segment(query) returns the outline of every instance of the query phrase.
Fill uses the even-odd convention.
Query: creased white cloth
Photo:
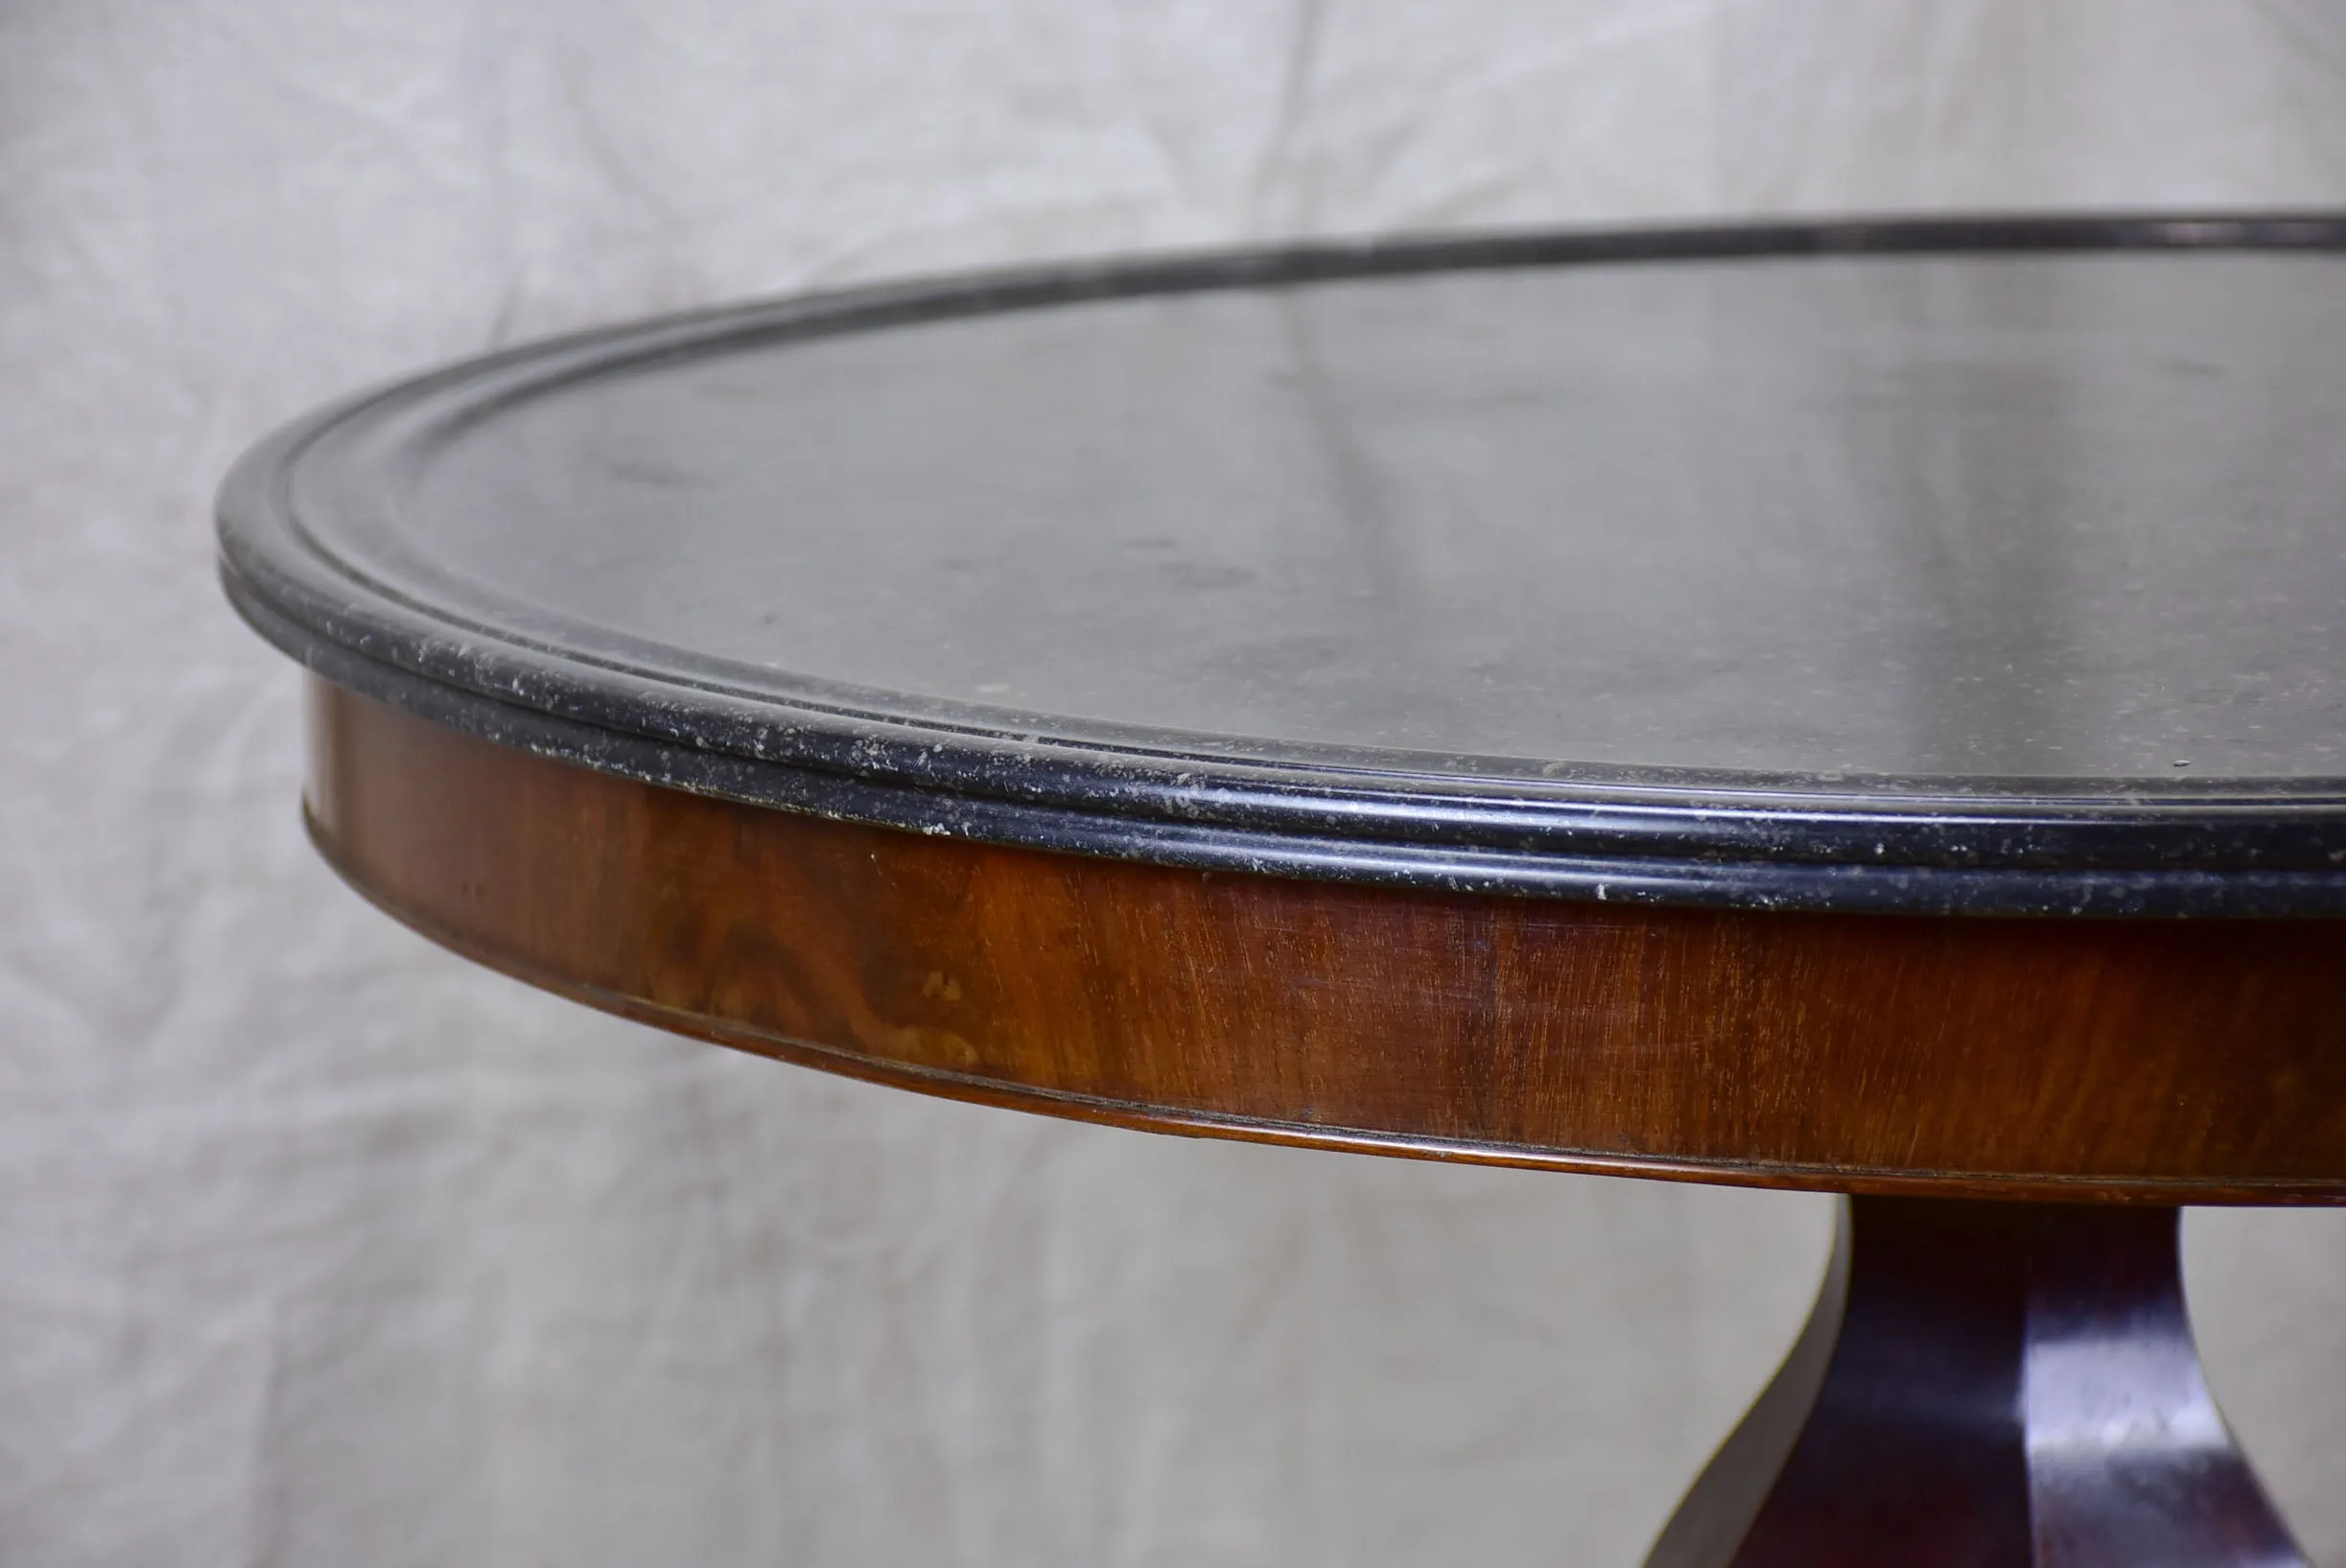
[[[232,620],[212,583],[208,495],[229,457],[269,425],[350,386],[522,337],[745,293],[1021,258],[1329,232],[1808,210],[2337,202],[2346,198],[2346,8],[2325,3],[1340,3],[834,0],[0,0],[0,1565],[1105,1565],[1540,1563],[1627,1568],[1792,1335],[1822,1262],[1828,1209],[1817,1199],[1464,1170],[1155,1138],[922,1101],[669,1040],[527,992],[426,947],[333,882],[297,831],[295,673]],[[2346,1560],[2346,1216],[2279,1213],[2194,1220],[2191,1275],[2217,1392],[2315,1555]]]

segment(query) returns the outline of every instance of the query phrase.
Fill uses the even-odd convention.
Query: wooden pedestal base
[[[319,846],[358,888],[457,951],[603,1008],[809,1065],[987,1103],[1200,1135],[1746,1184],[1971,1193],[1972,1199],[1857,1197],[1815,1317],[1782,1372],[1703,1476],[1654,1551],[1651,1567],[2298,1564],[2302,1560],[2225,1433],[2201,1379],[2179,1292],[2175,1210],[2077,1199],[2258,1203],[2346,1200],[2346,920],[2013,920],[1603,904],[1235,875],[901,831],[666,788],[497,744],[317,681],[308,803]]]
[[[1783,1368],[1694,1486],[1648,1557],[1648,1568],[2194,1568],[2217,1564],[2302,1567],[2303,1558],[2233,1441],[2204,1385],[2180,1290],[2177,1209],[1856,1197],[1845,1202],[1832,1264],[1813,1316]]]

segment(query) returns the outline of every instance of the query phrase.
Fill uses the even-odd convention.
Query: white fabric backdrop
[[[425,947],[332,882],[297,832],[295,675],[231,619],[211,583],[208,490],[236,449],[271,423],[351,385],[525,336],[725,296],[1021,257],[1286,234],[1784,210],[2346,200],[2346,9],[2331,4],[1643,4],[1001,0],[604,0],[568,5],[412,0],[0,0],[0,1564],[1568,1564],[1626,1568],[1791,1335],[1822,1258],[1821,1200],[1419,1166],[1150,1138],[921,1101],[678,1042],[531,995]],[[2346,1559],[2346,1215],[2195,1217],[2190,1276],[2218,1392],[2315,1553]]]

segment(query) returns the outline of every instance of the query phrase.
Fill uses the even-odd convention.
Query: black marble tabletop
[[[1403,242],[1083,267],[831,294],[654,322],[509,352],[345,402],[256,448],[223,494],[224,572],[240,609],[326,676],[469,730],[657,782],[922,830],[1157,860],[1476,890],[1883,910],[2177,915],[2346,911],[2346,220],[2313,218],[1852,223]]]

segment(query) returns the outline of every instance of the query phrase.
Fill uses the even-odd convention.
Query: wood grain
[[[351,882],[415,927],[472,957],[599,1006],[776,1057],[964,1098],[1170,1131],[1560,1168],[1798,1187],[2199,1203],[2346,1198],[2346,922],[2079,921],[1765,913],[1462,896],[1183,870],[923,836],[663,789],[491,744],[314,680],[309,812],[318,845]]]

